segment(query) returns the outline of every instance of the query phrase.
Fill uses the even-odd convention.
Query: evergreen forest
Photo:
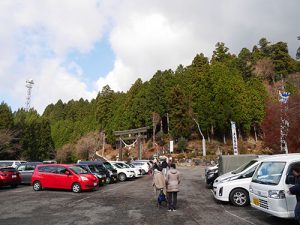
[[[267,148],[273,153],[280,153],[280,103],[278,99],[278,90],[287,91],[291,94],[288,104],[288,115],[289,121],[288,144],[290,152],[296,152],[300,150],[300,54],[300,46],[295,57],[290,55],[287,43],[283,42],[271,43],[265,38],[261,38],[252,49],[243,48],[237,55],[231,53],[228,47],[222,42],[217,43],[213,52],[212,56],[208,57],[201,53],[197,54],[189,66],[178,65],[176,70],[158,70],[149,81],[136,80],[127,92],[117,92],[106,86],[90,101],[82,99],[69,101],[65,103],[60,100],[47,106],[41,116],[34,108],[27,111],[22,107],[13,113],[8,103],[2,102],[0,106],[0,159],[21,159],[32,160],[60,159],[60,161],[72,162],[86,154],[84,150],[100,145],[96,135],[106,133],[106,142],[116,147],[114,131],[138,128],[148,126],[160,132],[161,140],[190,140],[198,131],[195,121],[198,122],[206,139],[216,140],[222,143],[231,139],[231,120],[236,122],[239,137],[246,140],[250,137],[262,140],[263,148]],[[89,143],[93,136],[95,143]],[[148,139],[151,140],[151,132]]]

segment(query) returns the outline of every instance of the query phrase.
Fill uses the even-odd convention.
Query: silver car
[[[34,171],[36,166],[40,164],[44,164],[41,162],[27,162],[29,163],[22,164],[17,167],[18,172],[19,171],[21,178],[21,183],[26,184],[30,184],[31,182],[32,175]]]

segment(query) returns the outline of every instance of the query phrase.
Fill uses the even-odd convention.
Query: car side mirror
[[[70,172],[69,171],[65,171],[65,174],[69,176],[70,174]]]

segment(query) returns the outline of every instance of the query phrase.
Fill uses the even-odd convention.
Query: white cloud
[[[91,50],[96,42],[101,40],[107,22],[106,15],[96,0],[87,2],[84,0],[75,0],[57,1],[59,0],[32,1],[1,1],[0,4],[0,73],[0,95],[4,98],[0,100],[10,99],[14,101],[11,104],[14,110],[19,107],[24,107],[26,90],[25,85],[26,79],[33,78],[35,82],[32,92],[32,106],[36,108],[41,114],[47,104],[55,102],[59,99],[66,101],[73,98],[77,99],[81,97],[90,99],[95,96],[95,91],[89,91],[84,81],[83,73],[79,67],[74,63],[66,60],[67,54],[73,51],[80,52],[87,52]]]
[[[134,83],[137,78],[135,72],[134,72],[129,68],[120,60],[116,60],[114,64],[114,67],[112,71],[108,73],[109,74],[104,77],[100,77],[96,83],[97,85],[97,90],[101,91],[102,87],[108,84],[109,84],[112,89],[116,91],[121,91],[129,89],[131,84]]]
[[[156,70],[175,69],[180,64],[186,65],[190,63],[195,55],[201,52],[210,57],[217,42],[222,41],[229,47],[231,52],[238,54],[242,47],[252,48],[262,37],[266,37],[271,41],[285,41],[290,43],[291,54],[295,54],[296,39],[298,35],[297,10],[300,6],[299,1],[293,0],[288,2],[267,0],[263,2],[256,0],[247,2],[238,0],[224,1],[206,1],[202,0],[174,1],[136,1],[120,1],[114,8],[112,17],[113,25],[110,35],[110,41],[119,63],[122,62],[122,67],[115,65],[114,69],[104,78],[99,78],[98,87],[107,83],[112,87],[117,87],[122,90],[126,90],[139,76],[145,81],[152,77]],[[126,68],[127,83],[124,85],[124,73],[122,68]]]

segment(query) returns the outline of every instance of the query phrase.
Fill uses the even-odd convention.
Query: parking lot
[[[7,225],[14,225],[67,224],[79,225],[84,224],[176,224],[181,225],[205,224],[209,225],[258,224],[263,225],[267,224],[278,225],[284,224],[288,225],[297,224],[292,220],[285,220],[277,218],[256,210],[250,207],[242,208],[238,208],[229,204],[219,203],[214,200],[211,190],[206,189],[204,180],[202,167],[192,167],[190,168],[179,168],[182,175],[181,191],[178,196],[178,210],[175,212],[168,212],[166,208],[157,208],[153,195],[151,183],[153,178],[148,175],[133,181],[121,182],[105,186],[96,191],[76,194],[69,191],[47,190],[37,192],[33,191],[31,186],[22,185],[15,189],[2,187],[0,191],[1,206],[0,207],[0,224]]]

